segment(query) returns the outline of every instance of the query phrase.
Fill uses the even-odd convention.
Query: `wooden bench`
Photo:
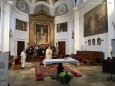
[[[83,58],[83,62],[87,62],[85,63],[95,65],[98,63],[100,66],[102,64],[102,60],[104,57],[104,53],[101,51],[77,51],[77,56],[82,57]],[[97,61],[98,58],[99,61]]]
[[[39,61],[39,56],[37,55],[27,55],[26,59],[28,59],[25,61],[29,62],[27,61],[32,62],[30,61],[34,62]]]
[[[94,62],[87,60],[83,59],[83,62],[87,64],[88,65],[90,65]]]

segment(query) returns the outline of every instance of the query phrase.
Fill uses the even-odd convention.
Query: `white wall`
[[[106,57],[107,56],[108,56],[107,52],[108,54],[108,33],[106,33],[104,34],[97,35],[86,37],[84,39],[84,50],[95,51],[103,51]],[[92,41],[92,39],[95,39],[95,45],[92,45],[92,42],[91,42],[91,45],[88,45],[88,41],[90,38],[91,40]],[[102,39],[101,44],[102,45],[97,45],[97,38],[101,38]]]
[[[29,23],[27,23],[27,31],[24,31],[16,30],[16,18],[23,21],[28,22],[29,22],[29,16],[27,14],[23,13],[17,9],[15,8],[16,9],[13,8],[11,19],[11,25],[12,33],[12,37],[10,39],[10,47],[11,55],[17,55],[17,41],[25,41],[25,50],[27,46],[27,43],[29,43]]]
[[[66,54],[69,54],[74,53],[74,43],[73,45],[74,41],[72,38],[72,31],[74,31],[74,19],[72,11],[71,13],[68,13],[64,15],[55,17],[55,44],[59,42],[60,41],[65,41],[66,43]],[[57,33],[57,24],[62,23],[64,22],[67,22],[68,26],[67,27],[67,32],[63,32]]]
[[[115,1],[113,0],[107,0],[108,4],[107,8],[108,12],[108,51],[112,45],[112,40],[110,39],[115,39],[115,28],[114,28],[112,23],[113,21],[115,25]],[[109,54],[109,50],[108,52],[108,56],[111,56]]]
[[[2,23],[1,18],[1,5],[0,7],[0,52],[2,50],[1,43],[2,39],[1,41],[1,21]]]
[[[79,37],[80,38],[79,43],[81,45],[78,45],[79,47],[79,50],[82,50],[82,49],[80,49],[81,46],[83,46],[83,51],[84,50],[97,51],[103,51],[105,55],[104,59],[105,57],[106,59],[109,55],[109,47],[111,46],[111,42],[108,40],[112,40],[110,39],[114,38],[113,35],[114,33],[112,24],[112,20],[114,11],[112,7],[112,9],[110,7],[112,6],[109,6],[113,4],[111,3],[110,2],[110,1],[113,2],[114,0],[108,0],[109,2],[109,3],[108,2],[105,4],[108,4],[108,6],[107,11],[108,10],[107,15],[108,13],[108,33],[101,34],[92,36],[84,37],[83,38],[84,34],[84,26],[83,28],[84,24],[83,21],[84,23],[83,17],[85,13],[86,13],[98,5],[102,2],[104,1],[102,0],[89,0],[85,2],[78,7],[77,10],[78,14],[77,12],[77,16],[79,16],[79,25],[77,26],[80,26],[76,29],[79,29],[80,34]],[[93,45],[89,46],[88,45],[86,42],[89,40],[87,39],[94,39],[92,38],[97,39],[98,37],[103,38],[104,42],[103,40],[101,45],[97,45],[97,43],[94,47]],[[109,10],[108,8],[110,8]],[[111,14],[110,12],[111,10]]]

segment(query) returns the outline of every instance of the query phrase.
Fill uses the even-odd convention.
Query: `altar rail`
[[[83,58],[83,61],[91,63],[94,65],[101,65],[102,64],[102,60],[104,57],[104,53],[100,51],[77,51],[77,56],[79,56]]]

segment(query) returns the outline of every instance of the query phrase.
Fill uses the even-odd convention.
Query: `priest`
[[[50,46],[46,49],[46,56],[45,54],[46,59],[52,59],[52,50]]]

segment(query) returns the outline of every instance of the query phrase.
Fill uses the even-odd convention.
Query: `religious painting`
[[[97,45],[101,45],[101,38],[97,38]]]
[[[88,45],[91,45],[91,39],[88,39]]]
[[[95,39],[92,39],[92,45],[95,45]]]
[[[85,14],[84,15],[84,37],[95,35],[99,34],[106,33],[108,32],[108,28],[107,24],[108,26],[107,21],[107,6],[106,2],[102,2],[102,3],[91,10]]]
[[[16,29],[19,30],[23,31],[27,31],[27,22],[17,19],[16,20]]]
[[[65,23],[61,23],[57,24],[57,32],[67,32],[67,22],[63,22]]]
[[[48,44],[48,25],[42,25],[36,24],[36,44],[40,45],[47,44]]]

